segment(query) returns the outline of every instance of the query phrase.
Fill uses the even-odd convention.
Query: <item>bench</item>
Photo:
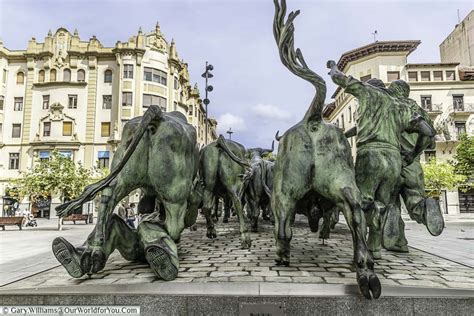
[[[2,230],[5,230],[5,226],[9,226],[7,225],[14,226],[18,226],[21,231],[22,229],[22,224],[24,220],[24,217],[14,216],[16,217],[0,217],[0,225],[2,228]]]
[[[75,223],[76,225],[76,221],[82,221],[82,220],[86,223],[84,224],[88,224],[88,218],[89,218],[88,214],[74,214],[67,216],[62,219],[63,223],[65,222],[63,221],[72,221],[74,225]]]

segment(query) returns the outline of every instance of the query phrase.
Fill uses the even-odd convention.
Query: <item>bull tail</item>
[[[154,105],[151,105],[144,114],[138,128],[135,132],[120,162],[113,169],[108,176],[93,184],[87,186],[81,195],[77,198],[66,203],[60,205],[56,208],[56,212],[59,217],[63,217],[69,215],[88,201],[92,200],[99,191],[110,185],[111,182],[115,180],[120,172],[128,161],[145,133],[148,129],[151,122],[157,118],[161,118],[163,113],[159,107]]]
[[[235,162],[243,167],[247,169],[251,168],[250,164],[236,156],[228,147],[223,136],[221,135],[220,135],[217,141],[217,146],[222,149],[223,149],[230,158]]]

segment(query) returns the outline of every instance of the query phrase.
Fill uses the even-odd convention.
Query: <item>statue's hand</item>
[[[330,69],[334,68],[336,66],[336,62],[334,60],[331,60],[327,61],[327,68]]]

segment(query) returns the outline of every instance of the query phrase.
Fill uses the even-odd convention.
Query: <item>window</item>
[[[98,167],[101,168],[108,168],[109,166],[109,160],[110,158],[109,151],[99,151],[98,154]]]
[[[112,81],[112,71],[109,69],[104,72],[104,83],[111,83]]]
[[[12,127],[12,138],[20,138],[21,134],[21,124],[13,124]]]
[[[63,122],[63,136],[72,136],[72,122]]]
[[[2,77],[3,81],[1,82],[6,83],[7,79],[7,70],[5,69],[3,69],[3,79]]]
[[[44,122],[43,125],[43,136],[47,137],[51,135],[51,122]]]
[[[72,159],[72,151],[70,150],[59,150],[58,153],[62,156],[66,158]]]
[[[465,122],[455,122],[454,125],[455,125],[455,129],[457,136],[461,136],[459,135],[466,133],[466,126]]]
[[[73,109],[77,109],[77,100],[78,96],[76,95],[68,95],[68,108]]]
[[[368,75],[362,76],[360,77],[360,81],[365,82],[370,79],[371,79],[371,75],[370,74]]]
[[[45,72],[44,70],[40,70],[38,76],[38,82],[43,83],[45,80]]]
[[[3,111],[4,107],[4,96],[0,96],[0,111]]]
[[[143,97],[143,108],[147,108],[151,105],[157,105],[164,111],[166,111],[166,107],[167,99],[159,96],[144,94]]]
[[[49,109],[50,96],[48,95],[43,95],[43,102],[42,109]]]
[[[436,160],[436,151],[432,150],[426,150],[425,152],[424,150],[425,157],[425,161],[428,162],[433,159]]]
[[[174,89],[177,90],[179,89],[179,81],[177,77],[174,77]]]
[[[110,122],[102,122],[101,125],[101,137],[109,137],[110,135]]]
[[[349,106],[349,123],[353,122],[352,121],[352,108],[353,107]]]
[[[70,82],[71,80],[71,71],[68,69],[64,69],[63,74],[63,81],[66,82]]]
[[[132,106],[132,92],[123,92],[122,95],[122,106]]]
[[[22,72],[18,72],[17,75],[17,84],[24,84],[25,78],[25,74]]]
[[[420,73],[421,77],[421,81],[431,81],[431,79],[430,72],[428,71],[421,71]]]
[[[146,67],[144,69],[144,80],[146,81],[150,81],[158,83],[165,85],[167,85],[167,73],[163,71],[157,69]]]
[[[432,109],[432,99],[431,95],[421,95],[421,107],[426,110],[431,111]]]
[[[339,117],[336,121],[336,126],[339,127],[340,125]]]
[[[455,71],[446,71],[446,80],[450,81],[454,81],[455,79]]]
[[[463,95],[453,95],[453,106],[455,111],[464,111],[464,102]]]
[[[111,109],[112,105],[112,95],[103,95],[103,109]]]
[[[415,71],[412,71],[408,72],[408,75],[409,81],[414,82],[418,81],[418,73]]]
[[[387,74],[387,81],[390,82],[400,79],[400,72],[396,71],[388,71]]]
[[[133,65],[127,64],[124,66],[123,78],[128,79],[133,79]]]
[[[19,169],[19,153],[9,153],[9,169]]]
[[[50,82],[55,82],[57,79],[57,73],[55,69],[52,69],[50,72]]]
[[[77,81],[80,82],[85,82],[85,71],[81,69],[79,71],[78,69],[77,76]]]
[[[441,71],[433,71],[433,75],[434,81],[442,81],[443,79],[443,72]]]
[[[49,160],[50,156],[50,151],[45,150],[43,151],[39,151],[38,158],[42,161],[44,161]]]
[[[23,107],[23,97],[15,97],[14,100],[14,111],[22,111]]]

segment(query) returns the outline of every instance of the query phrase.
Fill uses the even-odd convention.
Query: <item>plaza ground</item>
[[[310,232],[305,222],[297,222],[295,226],[290,267],[277,267],[274,262],[275,254],[272,225],[262,224],[259,233],[252,233],[252,247],[248,250],[241,249],[236,219],[232,218],[229,224],[218,223],[218,238],[210,241],[205,235],[205,223],[200,218],[197,231],[185,230],[179,247],[180,271],[178,278],[171,283],[244,282],[257,282],[331,284],[356,284],[354,271],[352,267],[352,244],[349,232],[344,224],[338,224],[328,240],[323,243],[316,234]],[[147,265],[123,260],[116,251],[100,274],[73,280],[59,264],[51,253],[51,241],[58,236],[63,236],[76,245],[81,245],[94,226],[82,224],[66,224],[61,232],[55,230],[57,221],[41,220],[38,228],[26,228],[22,231],[8,226],[6,231],[0,232],[0,290],[25,289],[60,287],[76,288],[91,285],[110,285],[164,283],[155,277]],[[375,268],[383,286],[403,286],[446,289],[453,288],[474,289],[474,246],[474,216],[461,217],[447,217],[445,230],[440,237],[431,237],[424,227],[408,221],[406,233],[411,247],[408,254],[383,251],[383,258],[377,261]]]

